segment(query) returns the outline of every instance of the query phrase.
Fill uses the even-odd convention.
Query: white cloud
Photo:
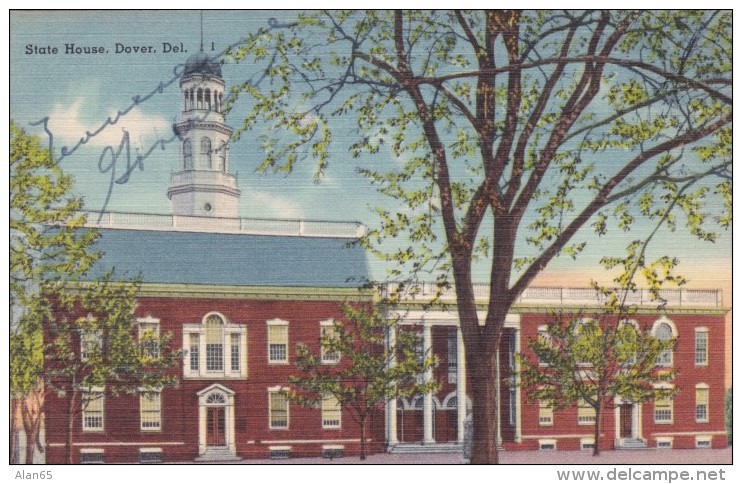
[[[95,136],[90,137],[86,145],[98,147],[112,146],[117,147],[121,142],[124,130],[128,132],[132,147],[148,146],[158,138],[169,138],[171,134],[171,123],[163,116],[145,114],[141,109],[135,107],[127,113],[120,116],[115,124],[107,125]],[[106,123],[106,118],[86,117],[82,115],[83,99],[78,99],[68,107],[57,103],[49,117],[48,126],[55,138],[63,144],[71,147],[78,143],[81,138],[86,138],[88,132],[93,133]],[[112,120],[116,120],[117,113],[114,109],[107,116]]]
[[[304,210],[302,204],[294,200],[287,197],[263,191],[257,191],[253,189],[242,189],[243,197],[247,199],[247,209],[242,211],[241,216],[246,217],[286,218],[291,219],[299,219],[303,218]]]

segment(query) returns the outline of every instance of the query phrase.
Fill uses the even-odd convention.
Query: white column
[[[423,443],[426,444],[435,442],[433,431],[433,420],[434,416],[433,409],[433,397],[432,392],[427,392],[424,396],[423,414],[424,426]],[[432,353],[432,327],[429,323],[424,325],[423,340],[423,353],[425,358],[429,357]],[[425,371],[424,378],[425,383],[433,380],[433,371],[431,367]]]
[[[199,455],[203,455],[206,451],[206,423],[207,413],[206,408],[201,400],[199,403]]]
[[[457,439],[458,443],[463,444],[465,431],[465,421],[467,413],[466,398],[466,379],[465,362],[464,343],[461,329],[459,326],[457,329],[457,413]]]
[[[498,346],[496,353],[495,363],[496,367],[495,371],[496,377],[496,382],[495,393],[496,401],[495,403],[497,410],[496,414],[499,421],[495,423],[497,431],[496,440],[497,440],[496,445],[500,446],[502,443],[501,422],[502,422],[501,414],[502,410],[501,401],[501,382],[500,359],[500,347]]]
[[[393,446],[398,444],[397,427],[397,399],[395,396],[394,398],[388,399],[386,403],[386,425],[388,446]],[[392,367],[396,364],[396,335],[397,327],[389,328],[388,335],[388,347],[390,351],[389,365]]]
[[[236,456],[235,422],[234,401],[234,396],[229,394],[228,399],[228,404],[225,409],[225,424],[227,432],[227,444],[230,452]]]
[[[514,439],[516,443],[522,443],[522,423],[521,419],[522,411],[521,412],[522,407],[520,379],[520,366],[517,358],[514,363],[516,375],[515,379],[516,387],[516,403],[515,408],[516,412],[515,427],[515,434]],[[520,352],[521,335],[520,328],[516,328],[514,331],[515,335],[515,344],[514,349],[516,353]]]

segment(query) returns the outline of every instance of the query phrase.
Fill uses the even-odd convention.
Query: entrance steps
[[[636,438],[627,438],[619,440],[616,446],[616,449],[625,450],[642,450],[648,448],[646,441],[642,439]]]
[[[387,452],[394,454],[411,454],[416,453],[418,454],[425,453],[429,454],[434,453],[460,453],[464,450],[462,444],[454,442],[431,443],[425,444],[418,442],[416,443],[400,443],[387,447]]]
[[[204,454],[200,456],[195,459],[196,462],[203,462],[207,461],[211,462],[216,461],[233,461],[242,460],[241,458],[231,453],[231,451],[226,447],[222,448],[207,448]]]

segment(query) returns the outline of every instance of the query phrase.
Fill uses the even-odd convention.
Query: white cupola
[[[235,176],[229,173],[229,140],[233,130],[224,123],[223,104],[224,82],[221,75],[221,64],[201,51],[187,59],[180,83],[182,104],[181,120],[173,126],[180,142],[180,157],[178,169],[172,175],[167,195],[171,202],[172,214],[180,215],[237,218],[240,193]]]

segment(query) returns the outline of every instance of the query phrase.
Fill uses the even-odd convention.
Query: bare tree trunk
[[[600,436],[602,425],[602,419],[603,401],[599,396],[598,398],[596,409],[594,432],[594,443],[593,456],[598,456],[600,453]]]
[[[67,414],[68,422],[67,421],[66,444],[66,455],[65,460],[67,464],[73,464],[72,448],[73,444],[73,434],[75,411],[75,402],[78,391],[74,383],[71,384],[70,395]]]
[[[360,460],[366,460],[366,423],[367,419],[365,415],[362,416],[360,416],[360,426],[361,434],[360,445],[361,443],[360,452]]]
[[[499,464],[499,459],[497,448],[497,425],[499,414],[496,402],[496,374],[494,366],[494,355],[473,355],[467,354],[466,359],[472,385],[473,403],[473,442],[471,464]]]
[[[44,392],[43,383],[39,382],[36,387],[32,390],[20,404],[23,428],[26,435],[26,441],[25,454],[26,456],[25,463],[29,464],[33,463],[36,449],[38,448],[41,453],[43,449],[39,442],[39,435],[40,431]]]

